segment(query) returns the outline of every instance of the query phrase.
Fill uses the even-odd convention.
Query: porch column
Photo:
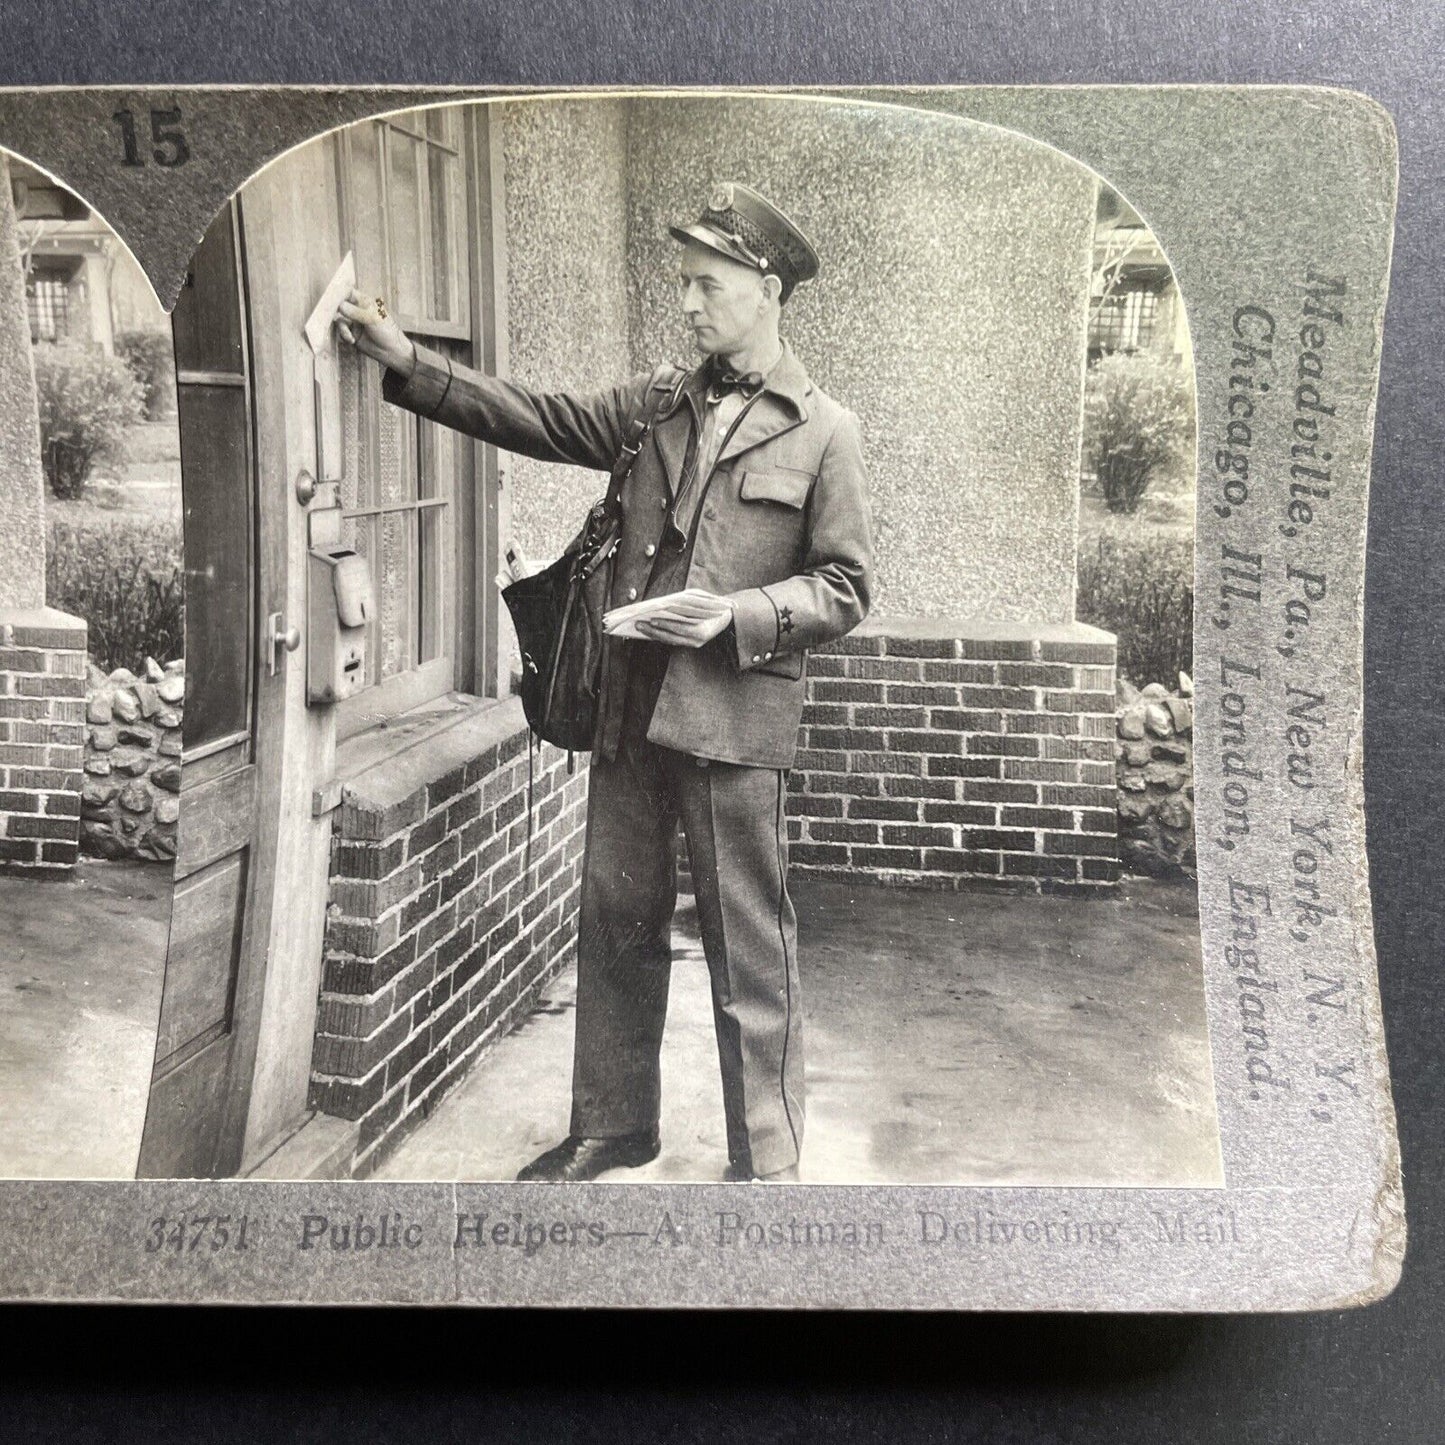
[[[0,870],[64,876],[78,857],[86,649],[86,622],[45,606],[45,538],[42,472],[35,383],[9,167],[0,155],[0,515],[5,521],[0,530]]]

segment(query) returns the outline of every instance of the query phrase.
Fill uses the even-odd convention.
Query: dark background
[[[785,1316],[12,1308],[0,1369],[0,1441],[702,1439],[1285,1442],[1434,1441],[1445,1438],[1441,1233],[1441,968],[1445,929],[1434,849],[1441,832],[1445,672],[1439,657],[1445,586],[1441,534],[1445,183],[1445,8],[1431,3],[1098,0],[1077,6],[740,0],[665,3],[333,0],[306,5],[138,0],[42,5],[2,0],[0,84],[279,82],[818,84],[1261,82],[1341,85],[1365,91],[1393,111],[1400,137],[1400,206],[1372,477],[1366,636],[1366,788],[1380,977],[1405,1166],[1410,1243],[1403,1282],[1391,1299],[1363,1311],[1311,1316],[1167,1318]]]

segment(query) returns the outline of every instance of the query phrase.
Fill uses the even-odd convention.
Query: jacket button
[[[636,600],[638,593],[636,586],[628,589],[628,600],[631,601]]]
[[[753,655],[751,660],[755,664],[759,663],[763,659],[758,655]]]
[[[659,506],[661,511],[666,512],[669,504],[667,498],[664,497],[659,500]]]
[[[645,549],[645,555],[650,558],[654,556],[656,552],[656,548],[655,544],[648,544]]]
[[[773,656],[773,652],[768,652],[764,654],[764,660],[771,660]]]

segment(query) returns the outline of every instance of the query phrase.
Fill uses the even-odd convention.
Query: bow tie
[[[764,378],[762,374],[754,371],[743,374],[736,373],[728,369],[715,368],[710,375],[708,401],[717,402],[730,391],[737,390],[746,398],[751,397],[763,388]]]

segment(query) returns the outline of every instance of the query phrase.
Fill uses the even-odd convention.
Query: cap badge
[[[709,209],[716,211],[727,211],[733,209],[734,191],[731,184],[721,184],[713,190],[709,203]]]

